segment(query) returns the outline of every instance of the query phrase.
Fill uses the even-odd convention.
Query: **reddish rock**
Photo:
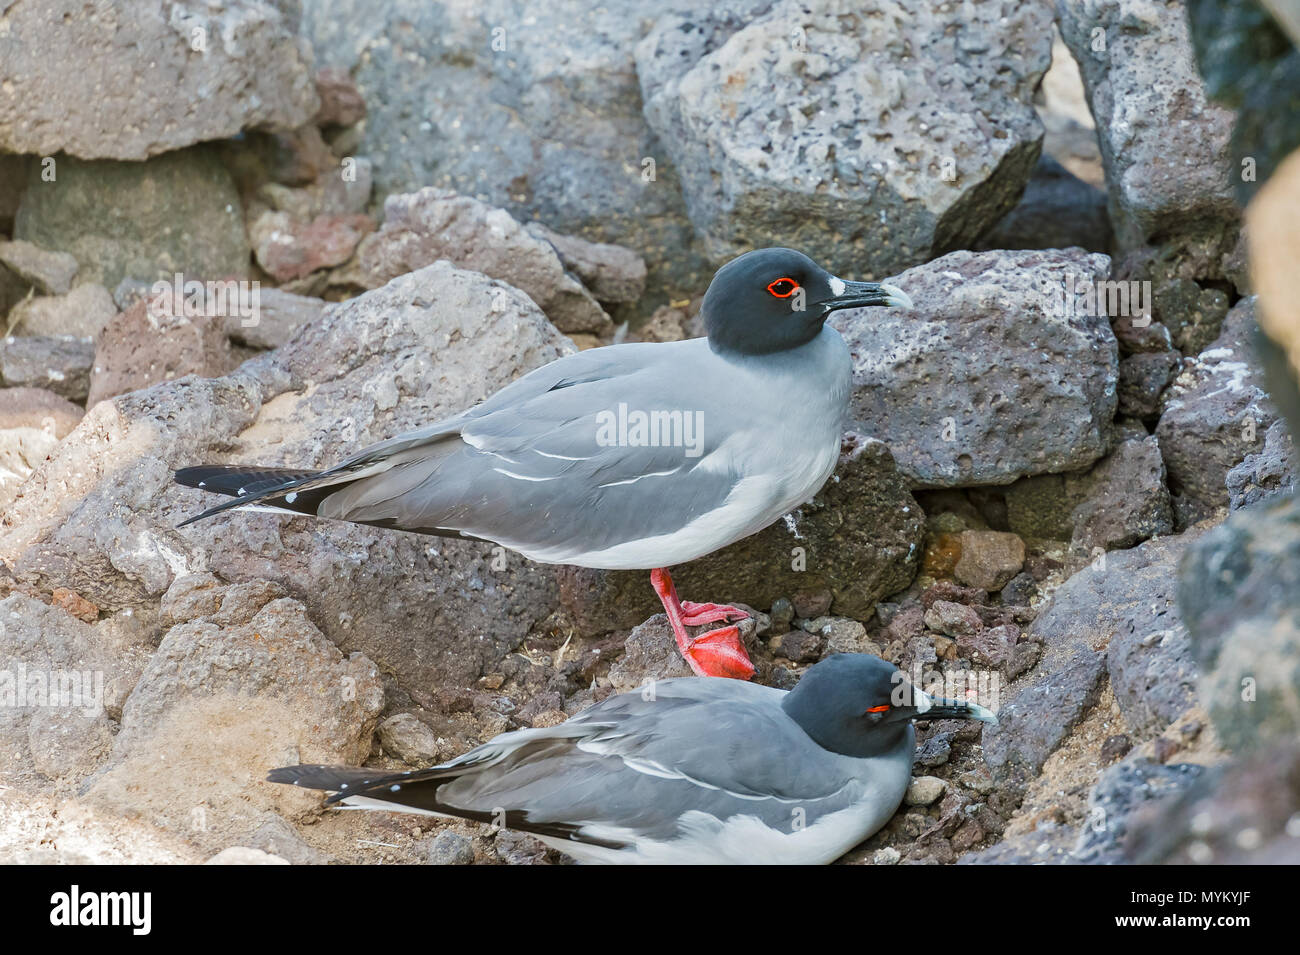
[[[87,623],[93,623],[97,621],[99,614],[99,608],[93,603],[73,591],[66,588],[55,588],[52,592],[52,603],[56,606],[60,607],[79,619]]]
[[[224,332],[224,320],[221,316],[185,315],[183,309],[172,309],[172,303],[156,299],[140,300],[107,324],[96,341],[87,408],[102,400],[191,374],[207,378],[218,377],[230,372],[232,363],[230,344]]]
[[[354,125],[366,116],[366,108],[364,100],[351,76],[346,70],[336,67],[323,67],[317,73],[315,79],[316,90],[321,104],[313,123],[320,127],[338,126],[343,127]]]
[[[313,272],[341,265],[350,258],[363,237],[374,230],[374,222],[368,217],[360,214],[344,215],[322,215],[307,223],[297,222],[284,212],[266,212],[256,220],[250,230],[255,255],[262,268],[280,283],[301,278]]]

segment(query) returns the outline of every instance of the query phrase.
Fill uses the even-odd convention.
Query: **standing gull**
[[[754,672],[734,625],[746,612],[732,606],[679,600],[668,570],[756,533],[817,493],[836,465],[851,386],[851,360],[843,339],[824,321],[834,310],[864,306],[911,306],[906,294],[890,285],[837,279],[797,250],[774,248],[744,254],[717,271],[700,308],[708,338],[665,343],[634,343],[598,348],[563,357],[524,376],[459,415],[389,439],[322,471],[221,465],[178,470],[176,482],[234,497],[184,523],[234,508],[269,509],[424,533],[493,541],[539,562],[607,569],[648,569],[680,650],[695,674],[748,679]],[[686,628],[717,622],[732,624],[691,637]]]
[[[936,698],[910,686],[892,663],[864,654],[839,654],[812,666],[791,692],[733,680],[682,678],[659,681],[639,691],[613,696],[555,727],[507,732],[453,760],[430,768],[399,773],[323,766],[292,766],[271,771],[269,781],[334,792],[327,804],[468,818],[527,832],[581,862],[828,864],[878,830],[895,812],[909,784],[915,749],[914,719],[958,718],[995,722],[992,712],[973,702]]]

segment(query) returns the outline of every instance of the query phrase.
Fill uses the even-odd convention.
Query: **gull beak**
[[[988,723],[997,723],[997,717],[991,710],[973,702],[933,697],[913,687],[912,694],[915,711],[912,718],[931,719],[970,719]]]
[[[864,282],[855,282],[832,278],[831,283],[833,297],[821,303],[827,312],[844,309],[868,306],[902,307],[907,308],[914,307],[911,299],[902,289],[886,283]]]

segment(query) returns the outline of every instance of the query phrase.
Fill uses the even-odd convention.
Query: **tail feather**
[[[442,805],[437,798],[437,788],[463,774],[465,768],[435,767],[396,773],[373,769],[309,764],[277,768],[268,774],[267,781],[332,792],[326,804],[334,805],[350,798],[363,797],[393,803],[396,810],[404,807],[464,815],[464,810],[454,810]]]
[[[313,477],[320,472],[306,470],[283,468],[264,468],[223,465],[212,465],[182,468],[174,473],[174,480],[181,485],[236,497],[253,496],[305,478]]]
[[[282,511],[315,516],[324,497],[349,483],[344,480],[309,489],[300,489],[332,472],[300,469],[210,465],[184,468],[175,472],[174,480],[181,485],[231,496],[232,500],[223,502],[183,521],[178,527],[183,527],[225,511],[255,504]]]
[[[327,805],[345,804],[354,799],[359,807],[369,809],[385,808],[381,804],[390,804],[394,811],[413,810],[447,816],[453,816],[521,831],[615,849],[628,848],[626,843],[591,836],[584,833],[582,825],[564,822],[532,820],[526,810],[502,807],[486,809],[452,805],[440,800],[440,789],[445,785],[481,768],[477,763],[456,763],[397,773],[356,768],[318,765],[301,765],[274,769],[267,776],[268,781],[333,792],[326,801]]]

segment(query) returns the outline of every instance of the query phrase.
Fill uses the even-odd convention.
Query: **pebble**
[[[458,832],[449,829],[443,831],[428,841],[426,860],[429,865],[471,865],[476,860],[472,840]]]
[[[927,806],[932,804],[940,798],[947,788],[947,784],[943,779],[933,776],[920,776],[912,779],[904,797],[904,804],[908,806]]]

